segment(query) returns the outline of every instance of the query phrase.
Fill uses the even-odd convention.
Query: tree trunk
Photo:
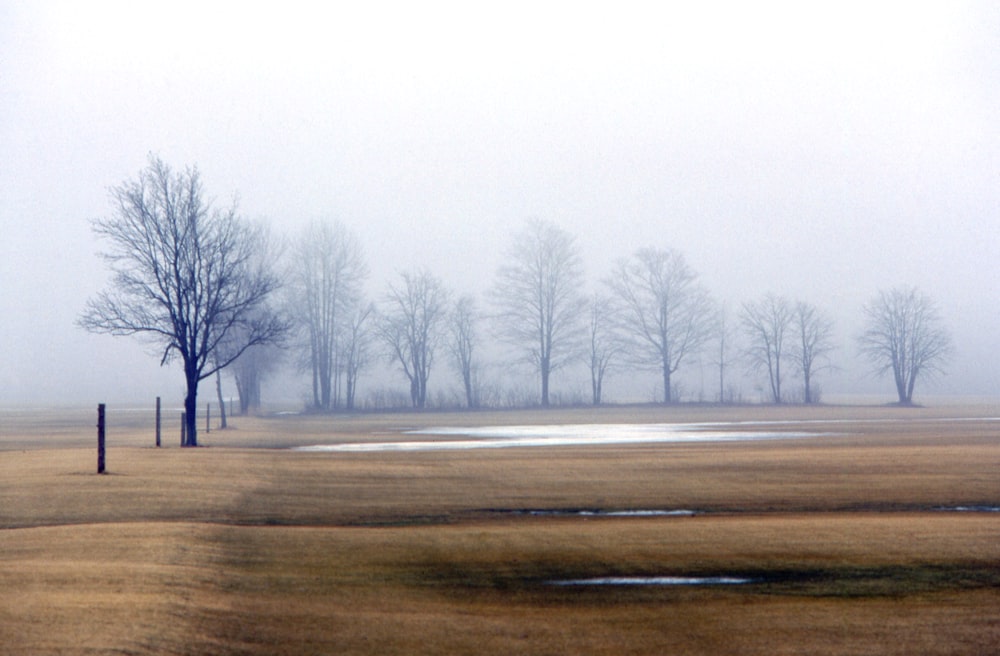
[[[225,404],[222,392],[221,377],[221,370],[217,370],[216,375],[216,388],[220,410],[220,429],[227,429],[227,421]]]
[[[664,363],[662,372],[664,393],[663,400],[664,404],[669,404],[672,402],[671,375],[670,369],[668,365]]]
[[[474,408],[476,404],[474,400],[471,372],[468,367],[463,367],[463,380],[467,404],[468,409]]]
[[[541,404],[544,408],[549,406],[549,375],[550,373],[547,361],[543,361],[541,365]]]
[[[186,439],[184,446],[193,447],[197,447],[197,392],[198,382],[196,373],[193,378],[190,374],[187,377],[187,394],[185,398],[185,403]]]

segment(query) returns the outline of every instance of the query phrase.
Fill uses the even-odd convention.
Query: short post
[[[97,474],[105,474],[105,404],[101,402],[98,406],[98,455]]]
[[[155,433],[155,441],[156,447],[161,447],[161,399],[158,395],[156,398]]]
[[[181,412],[181,447],[187,446],[186,425],[186,412]]]
[[[210,429],[211,407],[211,403],[206,403],[206,434],[210,433]]]

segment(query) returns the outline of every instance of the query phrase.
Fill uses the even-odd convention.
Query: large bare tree
[[[714,306],[706,290],[698,281],[698,277],[678,251],[644,248],[635,252],[631,257],[620,259],[607,284],[622,307],[620,322],[622,334],[627,341],[627,353],[636,365],[654,369],[662,378],[664,404],[672,401],[672,377],[688,357],[696,353],[711,338],[714,321]]]
[[[883,290],[863,308],[867,326],[858,339],[861,354],[871,363],[877,376],[892,373],[900,405],[912,405],[913,392],[918,378],[941,374],[952,350],[951,338],[943,324],[933,300],[914,287],[898,287],[890,290]]]
[[[311,376],[313,407],[318,410],[329,410],[337,404],[337,378],[344,369],[338,358],[343,351],[342,338],[348,336],[351,322],[362,303],[362,287],[368,275],[368,267],[360,244],[353,232],[339,222],[314,222],[304,229],[294,247],[292,270],[292,306],[304,339],[308,366]]]
[[[134,179],[112,189],[114,216],[93,221],[94,232],[109,243],[103,255],[113,273],[111,288],[90,300],[77,323],[91,332],[115,335],[137,335],[147,337],[162,350],[161,365],[177,357],[181,360],[186,384],[186,446],[197,446],[197,395],[199,382],[225,367],[254,345],[278,342],[287,331],[287,323],[268,307],[268,301],[280,283],[268,259],[260,257],[267,249],[264,231],[237,218],[235,203],[226,210],[213,209],[205,197],[199,173],[195,167],[176,173],[159,158],[151,156],[147,167]],[[226,355],[220,357],[219,346],[227,343]]]
[[[768,378],[770,397],[773,403],[778,404],[783,402],[782,389],[783,377],[782,360],[786,353],[786,333],[791,329],[793,318],[792,306],[786,298],[768,294],[759,300],[742,304],[741,321],[747,341],[746,356],[751,369],[755,372],[766,371]]]
[[[791,358],[799,370],[803,378],[803,403],[810,404],[816,401],[815,394],[814,377],[820,370],[830,367],[829,356],[835,349],[833,338],[833,321],[819,309],[808,303],[799,300],[792,309],[792,327],[795,336],[794,345],[790,352]]]
[[[540,375],[541,405],[549,406],[550,375],[581,355],[584,336],[584,318],[588,302],[582,293],[583,277],[582,260],[573,236],[553,223],[535,219],[529,221],[515,237],[505,253],[504,263],[499,269],[490,295],[496,310],[495,322],[498,338],[522,353],[523,361],[534,367]]]
[[[423,269],[413,273],[401,273],[402,285],[390,284],[381,318],[379,330],[388,351],[390,359],[398,363],[410,384],[411,401],[414,408],[425,408],[427,399],[427,386],[437,348],[444,336],[444,330],[448,307],[448,294],[442,282],[428,271]]]

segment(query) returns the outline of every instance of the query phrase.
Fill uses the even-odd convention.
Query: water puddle
[[[696,515],[698,511],[682,509],[674,510],[638,509],[640,510],[618,510],[614,511],[592,510],[536,510],[514,511],[519,513],[534,516],[577,517],[688,517]]]
[[[347,452],[428,451],[570,446],[590,446],[663,443],[736,442],[811,438],[840,435],[839,433],[788,431],[725,430],[725,426],[738,426],[746,424],[608,424],[482,427],[440,427],[406,431],[407,435],[421,436],[430,435],[440,438],[432,441],[421,440],[328,444],[296,447],[292,450],[306,452]],[[453,439],[461,437],[473,439]]]
[[[548,585],[561,586],[698,586],[737,585],[753,583],[755,579],[736,577],[686,577],[664,576],[652,576],[648,577],[603,577],[580,579],[556,580],[547,582]]]
[[[1000,506],[994,506],[977,505],[973,506],[940,507],[935,508],[935,510],[943,512],[962,512],[985,513],[995,513],[1000,512]]]

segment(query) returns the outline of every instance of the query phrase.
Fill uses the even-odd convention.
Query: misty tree
[[[950,335],[944,326],[932,299],[913,287],[898,287],[887,291],[883,290],[863,308],[867,327],[858,339],[861,354],[871,363],[877,376],[892,373],[900,405],[911,405],[916,382],[921,376],[930,377],[943,373],[943,368],[951,354],[952,346]]]
[[[664,404],[672,401],[672,376],[688,358],[698,352],[711,336],[714,318],[714,307],[708,293],[698,281],[698,276],[687,264],[682,254],[674,250],[642,248],[629,257],[620,260],[606,283],[621,305],[620,325],[628,356],[636,365],[657,371],[662,377]]]
[[[810,404],[815,402],[814,376],[820,371],[831,366],[828,361],[829,354],[835,349],[833,338],[833,321],[813,305],[800,301],[794,304],[792,311],[792,327],[795,338],[795,345],[790,351],[790,356],[803,378],[803,403]]]
[[[259,410],[261,406],[261,389],[263,381],[274,371],[280,361],[281,351],[273,345],[257,345],[248,349],[230,365],[229,370],[236,386],[239,402],[240,414],[245,415]]]
[[[477,315],[474,299],[470,296],[462,296],[457,300],[452,308],[449,318],[449,339],[448,344],[454,366],[461,376],[467,407],[476,408],[479,404],[475,382],[476,366],[474,359],[475,351],[478,346]]]
[[[528,221],[509,246],[490,293],[496,311],[495,324],[498,338],[521,353],[523,361],[535,368],[540,377],[541,405],[549,406],[550,375],[579,357],[581,352],[587,302],[582,293],[583,278],[582,261],[574,236],[554,224],[536,219]]]
[[[714,344],[710,351],[711,363],[716,369],[718,374],[718,403],[724,403],[733,402],[732,393],[727,393],[727,373],[730,367],[738,361],[737,332],[725,308],[719,308],[716,313],[712,329],[712,340]]]
[[[111,189],[115,215],[92,222],[95,233],[110,244],[102,254],[113,273],[111,288],[89,301],[78,322],[86,330],[101,334],[145,336],[161,350],[161,366],[179,357],[185,376],[186,446],[197,446],[197,398],[199,382],[227,366],[251,346],[278,342],[287,331],[287,323],[267,306],[280,281],[269,262],[259,254],[267,251],[264,231],[237,218],[235,203],[226,210],[216,210],[206,198],[196,167],[175,174],[161,159],[150,155],[149,165],[134,179]],[[216,357],[218,347],[229,339],[231,347],[224,357]]]
[[[340,358],[343,363],[345,376],[345,407],[348,411],[354,409],[360,374],[369,363],[371,350],[372,334],[369,325],[375,312],[374,304],[360,304],[357,309],[350,315],[345,327],[344,338],[341,342],[342,349]]]
[[[598,294],[593,296],[590,302],[588,336],[589,340],[589,367],[591,379],[592,405],[601,405],[603,396],[603,384],[621,350],[621,341],[615,330],[615,324],[614,320],[615,310],[614,304],[610,298]]]
[[[345,325],[361,302],[362,287],[368,275],[368,269],[361,246],[353,233],[339,222],[319,222],[310,224],[301,234],[293,249],[292,280],[292,306],[302,332],[307,360],[306,364],[311,374],[312,406],[319,410],[330,410],[337,402],[336,387],[342,368],[337,358],[344,348],[338,341],[345,329]]]
[[[379,326],[379,332],[388,350],[390,360],[398,363],[410,384],[410,397],[413,408],[425,408],[427,399],[427,385],[437,348],[443,338],[448,305],[448,294],[442,282],[425,269],[414,273],[401,273],[402,285],[390,284]]]
[[[786,351],[785,339],[793,320],[793,311],[790,303],[785,298],[769,294],[759,300],[742,304],[741,321],[747,341],[746,355],[749,366],[753,372],[758,373],[762,370],[767,372],[771,400],[776,404],[783,403],[782,390],[783,375],[782,368],[782,359]]]

